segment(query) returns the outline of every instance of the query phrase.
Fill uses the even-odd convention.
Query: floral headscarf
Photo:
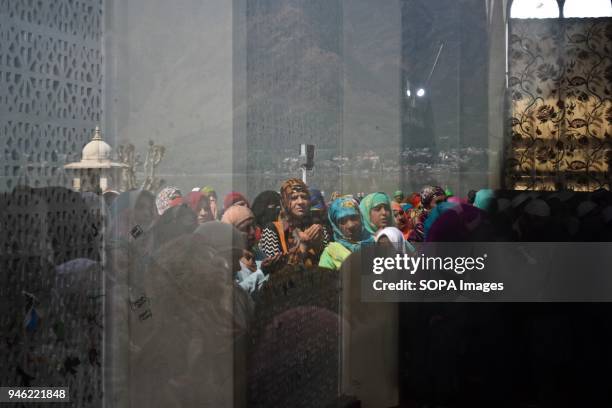
[[[372,193],[364,197],[360,204],[360,209],[364,223],[364,226],[367,231],[368,232],[373,235],[377,232],[378,228],[371,222],[370,215],[370,211],[374,208],[381,204],[386,204],[391,212],[391,201],[387,195],[387,194],[380,192],[375,192],[377,193]],[[390,216],[390,226],[394,226],[394,222],[392,214]]]
[[[157,196],[155,201],[156,205],[159,215],[162,215],[165,211],[174,206],[178,205],[182,203],[182,193],[178,187],[169,186],[161,190]]]
[[[421,204],[424,208],[429,209],[429,207],[434,198],[441,196],[446,196],[445,190],[438,186],[427,186],[423,188],[420,194],[420,200]]]
[[[363,217],[360,212],[358,203],[353,198],[347,197],[342,197],[333,201],[330,205],[328,213],[328,216],[333,229],[334,239],[337,242],[341,244],[352,252],[358,250],[363,243],[373,242],[372,236],[368,233],[364,227]],[[339,222],[343,217],[357,215],[362,218],[362,229],[361,238],[359,242],[350,241],[341,231],[339,226]]]

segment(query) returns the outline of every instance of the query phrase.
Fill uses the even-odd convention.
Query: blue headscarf
[[[311,187],[310,192],[311,209],[315,210],[319,210],[326,211],[327,209],[322,192],[319,190]]]
[[[363,218],[360,212],[358,203],[352,197],[340,197],[333,201],[330,205],[328,212],[328,217],[333,228],[334,240],[353,252],[357,251],[363,243],[373,243],[374,241],[373,237],[365,230]],[[341,231],[339,227],[339,220],[345,217],[359,215],[362,221],[362,227],[361,238],[359,242],[349,241],[345,235]]]
[[[459,205],[459,204],[451,202],[441,202],[436,205],[430,212],[424,222],[424,232],[425,238],[427,235],[431,227],[434,223],[442,214],[451,209]]]
[[[494,203],[495,198],[495,194],[493,190],[489,189],[480,189],[476,194],[474,202],[474,206],[483,210],[487,211],[491,210]]]
[[[409,209],[413,208],[413,205],[409,203],[402,203],[400,205],[403,211],[407,212]]]

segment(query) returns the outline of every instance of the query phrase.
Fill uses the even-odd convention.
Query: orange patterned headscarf
[[[293,224],[291,215],[290,206],[291,198],[291,194],[297,192],[305,192],[310,200],[310,192],[307,185],[303,181],[299,179],[294,178],[285,181],[281,186],[280,192],[281,196],[281,210],[280,217],[283,218],[291,224]]]

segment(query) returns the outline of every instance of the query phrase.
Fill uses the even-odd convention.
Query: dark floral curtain
[[[565,188],[580,191],[590,191],[602,188],[610,189],[610,172],[612,161],[612,19],[606,18],[579,19],[512,19],[509,43],[509,93],[511,117],[510,121],[511,135],[506,155],[506,187],[515,189],[550,190]]]

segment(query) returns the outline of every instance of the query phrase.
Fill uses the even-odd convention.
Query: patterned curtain
[[[552,190],[564,188],[580,191],[590,191],[602,188],[610,189],[610,172],[612,161],[612,19],[606,18],[579,19],[512,19],[511,24],[511,35],[509,41],[509,92],[511,116],[510,122],[511,136],[506,154],[506,187],[515,189]]]

